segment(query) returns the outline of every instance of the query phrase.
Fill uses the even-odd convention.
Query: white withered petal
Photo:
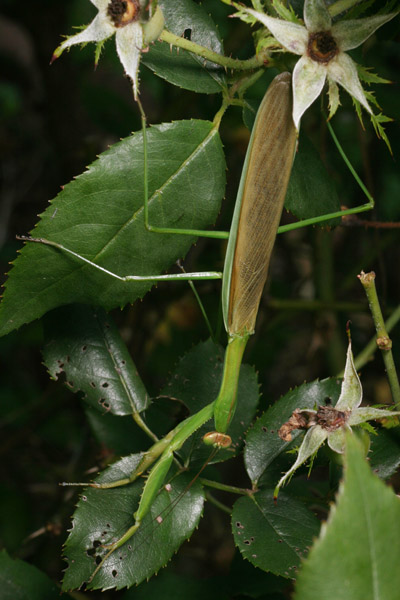
[[[345,52],[359,46],[379,28],[399,13],[392,13],[360,19],[344,21],[333,24],[327,7],[324,0],[304,0],[304,16],[305,27],[294,23],[275,18],[251,9],[242,8],[266,26],[279,43],[288,51],[301,56],[293,72],[293,120],[298,130],[302,115],[321,93],[327,78],[331,82],[338,83],[370,113],[372,112],[359,79],[355,63]],[[339,102],[335,102],[331,117]]]
[[[138,90],[138,72],[141,54],[144,44],[144,27],[150,24],[145,10],[146,0],[91,0],[99,12],[90,24],[81,32],[68,38],[58,46],[53,55],[53,60],[59,57],[65,49],[77,44],[84,44],[90,42],[100,43],[115,34],[117,53],[126,73],[132,81],[135,99],[137,98]],[[160,27],[154,39],[160,34],[163,26],[163,19],[159,20],[161,10],[158,8],[157,18],[160,23]],[[153,41],[146,38],[146,42]]]

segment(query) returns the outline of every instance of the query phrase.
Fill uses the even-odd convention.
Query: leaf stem
[[[362,271],[358,277],[365,290],[377,334],[376,341],[377,346],[381,350],[394,402],[396,407],[400,406],[400,388],[392,353],[392,342],[388,334],[383,317],[375,285],[375,273],[372,271],[366,274]]]
[[[255,69],[268,63],[269,66],[272,66],[272,61],[267,61],[260,55],[245,60],[235,59],[221,55],[205,47],[177,35],[164,29],[159,39],[165,42],[193,53],[209,61],[222,66],[228,69],[243,70],[248,70]]]
[[[251,490],[245,488],[241,488],[225,484],[212,480],[205,478],[200,478],[199,480],[202,485],[223,491],[235,494],[248,496],[252,494]]]
[[[361,352],[357,356],[354,361],[355,367],[357,371],[359,370],[372,359],[377,347],[376,341],[376,337],[374,336]],[[385,327],[388,334],[393,328],[400,320],[400,303],[398,306],[388,318],[385,323]],[[343,377],[343,372],[338,375],[339,378]]]
[[[133,419],[136,423],[142,430],[154,443],[158,442],[158,438],[151,430],[143,420],[139,412],[135,411],[132,412],[132,417]]]
[[[206,498],[209,502],[213,504],[218,508],[229,515],[231,515],[232,511],[231,508],[230,508],[215,498],[211,493],[207,492],[206,493]]]
[[[259,69],[251,74],[241,78],[237,81],[227,90],[223,92],[223,98],[221,107],[216,114],[213,120],[214,127],[218,129],[222,118],[227,109],[232,105],[243,106],[244,102],[242,99],[245,90],[252,86],[262,75],[265,71],[263,69]],[[237,94],[239,98],[233,97]]]
[[[203,303],[192,280],[189,280],[188,283],[194,295],[204,319],[209,333],[212,340],[215,344],[215,339],[213,330],[209,319]],[[178,260],[178,265],[183,272],[185,272],[184,268]]]

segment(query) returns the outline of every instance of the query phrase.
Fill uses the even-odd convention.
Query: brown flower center
[[[308,47],[308,54],[312,60],[322,63],[328,63],[338,54],[339,50],[335,40],[332,36],[330,32],[320,32],[309,34]]]
[[[111,0],[107,8],[107,15],[112,21],[115,27],[123,27],[138,20],[140,15],[140,7],[139,0]]]
[[[319,406],[316,417],[317,424],[318,424],[324,429],[330,432],[334,431],[339,428],[345,425],[348,419],[349,415],[349,411],[341,411],[334,408],[335,407]]]

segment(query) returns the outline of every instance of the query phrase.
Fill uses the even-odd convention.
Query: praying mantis
[[[109,183],[108,161],[113,158],[113,148],[95,162],[102,168],[93,167],[76,182],[83,196],[66,193],[42,218],[52,229],[37,229],[27,241],[21,259],[25,261],[30,287],[19,304],[28,313],[36,287],[40,289],[45,303],[41,315],[52,307],[53,290],[63,278],[62,303],[88,301],[110,308],[128,303],[133,285],[144,286],[163,281],[185,281],[213,280],[222,281],[222,308],[228,341],[220,387],[207,396],[206,405],[186,404],[189,416],[174,426],[164,427],[159,440],[152,433],[151,410],[145,412],[146,421],[140,417],[143,406],[131,415],[152,439],[153,445],[146,451],[120,459],[89,484],[68,484],[87,486],[79,501],[65,552],[69,564],[63,586],[65,590],[77,588],[84,582],[91,588],[125,587],[143,581],[165,564],[177,547],[151,568],[142,568],[144,553],[156,555],[162,544],[172,546],[168,533],[172,520],[184,532],[179,543],[190,536],[197,523],[189,531],[179,523],[182,511],[200,517],[201,505],[187,502],[197,486],[213,486],[197,479],[203,470],[196,467],[197,440],[204,439],[203,454],[211,452],[209,461],[234,454],[237,438],[234,431],[240,408],[238,398],[239,370],[248,341],[254,330],[258,307],[276,234],[372,208],[372,198],[363,206],[335,212],[321,207],[323,215],[306,219],[278,228],[279,221],[298,136],[291,118],[291,75],[282,72],[270,85],[258,112],[245,160],[230,233],[203,230],[215,221],[215,215],[203,223],[181,219],[180,204],[170,220],[162,218],[171,210],[163,200],[166,186],[158,181],[156,175],[170,159],[176,142],[168,125],[148,127],[142,110],[142,131],[121,143],[114,154],[118,175]],[[176,259],[153,271],[142,264],[142,255],[153,253],[152,245],[167,248],[169,238],[189,239],[204,236],[229,240],[223,272],[215,271],[158,275]],[[250,561],[256,566],[290,578],[296,563],[293,558],[285,565],[282,539],[276,540],[275,552],[279,568],[258,564],[257,549],[250,549],[254,539],[250,533],[245,538],[242,518],[232,516],[232,528],[236,543],[241,536]],[[273,493],[246,462],[246,451],[251,445],[251,434],[260,422],[247,432],[253,414],[248,407],[250,417],[241,430],[246,436],[244,458],[252,489],[239,492],[259,510],[258,498],[264,495],[264,507],[271,508]],[[201,148],[217,139],[219,122],[216,117],[201,141],[182,158],[182,165],[194,162]],[[138,237],[151,240],[140,252],[129,252],[130,246],[114,244],[117,237],[132,237],[130,226],[136,220]],[[243,104],[244,78],[238,77],[222,88],[223,99]],[[321,393],[313,398],[334,402],[337,384],[333,377],[331,382],[313,385]],[[272,447],[282,420],[258,428],[259,437]],[[200,181],[189,176],[175,196],[193,197]],[[299,559],[318,532],[318,522],[307,540],[305,535],[292,549]],[[211,159],[202,176],[211,188],[216,178]],[[130,168],[139,170],[144,192],[131,183]],[[199,193],[188,211],[202,211],[207,201]],[[190,141],[196,126],[186,124],[179,145]],[[143,207],[124,203],[124,195],[144,198]],[[104,189],[101,204],[88,206],[82,200],[99,195]],[[65,205],[73,205],[68,213],[81,211],[82,219],[69,222]],[[106,419],[110,405],[100,399],[99,419]],[[263,456],[273,488],[279,477]],[[315,409],[300,393],[295,407]],[[175,182],[177,167],[173,164],[165,180],[170,184]],[[94,377],[89,380],[93,388],[109,385],[105,377],[99,381]],[[281,446],[278,467],[282,473],[286,450]],[[185,396],[171,390],[169,397],[186,403]],[[273,509],[277,515],[288,498],[286,494]],[[297,524],[308,523],[309,514],[297,515]],[[89,179],[97,168],[97,178],[94,186]],[[118,522],[114,515],[124,512],[126,517]],[[214,368],[209,361],[203,360],[205,370]],[[81,353],[87,352],[86,342],[77,349]],[[196,477],[182,472],[190,466]],[[66,380],[71,389],[76,382],[72,377]],[[5,325],[12,329],[13,314]],[[255,527],[261,539],[260,519]],[[184,36],[190,38],[193,30],[187,29]],[[124,27],[116,27],[120,39]],[[242,396],[239,402],[243,406],[248,398]],[[143,149],[143,167],[138,159]],[[103,3],[92,1],[98,9]],[[63,365],[58,356],[60,374]],[[271,540],[263,543],[273,548]],[[123,7],[125,2],[112,2]],[[157,154],[157,145],[164,149]],[[117,454],[124,454],[110,445]],[[12,299],[11,286],[7,293]]]
[[[217,398],[198,412],[188,417],[144,453],[129,476],[110,482],[95,482],[87,485],[100,490],[111,489],[132,483],[150,468],[137,510],[134,514],[134,524],[115,540],[104,545],[104,553],[88,580],[89,585],[96,585],[96,577],[117,550],[127,544],[139,529],[166,478],[174,460],[174,455],[197,430],[212,419],[215,427],[203,437],[204,443],[214,447],[214,451],[231,446],[229,428],[235,412],[240,367],[247,342],[254,329],[260,298],[267,275],[270,258],[279,222],[296,148],[297,134],[292,118],[291,74],[284,72],[277,76],[270,85],[259,108],[246,155],[239,187],[226,255],[224,272],[188,273],[145,277],[133,275],[121,276],[90,260],[57,242],[42,238],[25,238],[29,241],[49,246],[121,282],[177,280],[222,279],[222,302],[224,321],[228,337],[221,386]],[[148,193],[145,183],[145,222],[148,229],[158,234],[205,235],[212,237],[224,237],[218,232],[206,232],[157,228],[149,224]],[[346,212],[342,211],[295,224],[295,227],[330,219]],[[146,131],[144,123],[143,138],[146,152]],[[282,230],[287,230],[294,227],[287,226]]]

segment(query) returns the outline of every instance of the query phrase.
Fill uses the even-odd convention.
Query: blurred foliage
[[[342,106],[332,124],[352,162],[376,200],[376,210],[331,231],[316,229],[294,231],[278,239],[255,332],[244,361],[256,366],[261,384],[263,410],[292,386],[338,373],[344,365],[346,344],[345,323],[351,318],[355,356],[373,336],[373,326],[357,276],[361,269],[376,271],[379,296],[386,315],[398,304],[400,293],[400,250],[398,230],[367,226],[364,221],[400,221],[398,160],[400,155],[400,111],[398,84],[376,88],[376,95],[385,113],[395,120],[386,127],[394,154],[393,160],[365,118],[365,132],[361,129],[348,96],[341,94]],[[72,26],[89,22],[96,10],[89,2],[80,0],[51,1],[3,0],[0,15],[0,148],[1,166],[0,239],[0,272],[5,273],[19,246],[14,235],[28,233],[48,200],[107,147],[140,127],[139,115],[131,97],[131,86],[124,78],[112,43],[107,44],[96,72],[93,67],[93,48],[75,49],[49,68],[50,58],[62,35],[72,32]],[[38,321],[0,340],[1,512],[0,543],[15,557],[29,561],[57,582],[65,565],[60,558],[77,495],[72,489],[58,487],[56,482],[87,479],[115,457],[116,448],[99,444],[92,434],[77,396],[49,379],[41,362],[42,328]],[[187,287],[163,283],[141,302],[114,315],[143,380],[152,394],[158,393],[179,356],[207,334],[207,329]],[[173,561],[169,569],[192,576],[217,578],[230,571],[234,553],[226,516],[207,505],[205,519],[193,539]],[[193,94],[167,84],[141,66],[141,97],[150,123],[168,122],[178,118],[212,119],[219,106],[219,96]],[[303,128],[314,144],[336,186],[341,205],[354,206],[365,201],[330,139],[316,103],[304,118]],[[232,108],[226,116],[220,129],[228,161],[228,188],[218,227],[228,228],[249,133],[242,122],[240,109]],[[396,81],[400,65],[400,43],[397,18],[352,55],[388,79]],[[226,53],[245,59],[253,54],[248,27],[234,19],[224,19],[231,9],[214,0],[202,3],[220,25]],[[185,262],[185,270],[221,269],[225,246],[217,241],[199,240]],[[379,355],[362,372],[365,396],[370,403],[390,403],[390,393]],[[219,284],[208,282],[198,286],[214,323],[219,313]],[[258,101],[265,90],[265,74],[249,92]],[[392,333],[395,362],[400,363],[399,326]],[[93,592],[91,598],[124,597],[124,592]],[[224,478],[229,480],[230,469],[242,470],[240,464],[224,465]],[[125,598],[144,597],[131,590]],[[276,598],[281,598],[282,584],[276,586]],[[311,301],[324,302],[323,307],[309,306]],[[284,223],[292,219],[290,214],[283,215]],[[336,311],[338,302],[347,305]]]

